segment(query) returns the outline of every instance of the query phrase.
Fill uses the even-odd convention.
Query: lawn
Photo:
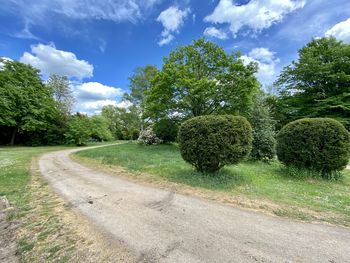
[[[50,151],[62,149],[64,147],[0,147],[0,196],[5,196],[9,199],[10,203],[21,210],[25,210],[28,203],[28,198],[30,194],[29,184],[31,179],[30,166],[32,158],[39,156],[39,155]]]
[[[224,199],[230,197],[238,197],[253,201],[258,204],[258,208],[271,207],[273,214],[307,220],[326,221],[332,223],[350,226],[350,171],[344,171],[342,181],[327,181],[320,179],[296,179],[286,175],[286,171],[282,165],[276,161],[269,163],[247,161],[236,165],[226,167],[217,174],[213,175],[203,175],[194,171],[192,167],[182,160],[177,145],[167,145],[144,146],[133,143],[128,143],[119,145],[81,151],[76,154],[76,159],[91,163],[91,159],[95,159],[95,164],[101,163],[108,166],[112,165],[124,167],[139,179],[143,177],[147,181],[158,181],[175,183],[196,189],[222,194]]]
[[[40,173],[30,169],[33,158],[36,158],[42,154],[53,151],[69,148],[65,146],[59,146],[55,147],[0,147],[0,196],[6,196],[14,208],[8,216],[8,220],[13,220],[22,222],[16,232],[17,244],[17,252],[21,262],[76,262],[78,257],[83,260],[88,258],[95,262],[101,255],[94,250],[94,237],[90,238],[89,234],[81,234],[91,231],[87,224],[82,223],[82,219],[65,206],[65,202],[56,195],[49,187],[46,181],[42,179]],[[98,145],[98,143],[94,143],[91,145]]]

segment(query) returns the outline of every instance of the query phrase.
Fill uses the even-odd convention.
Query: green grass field
[[[9,199],[10,203],[21,210],[25,209],[28,203],[28,198],[30,194],[29,187],[30,182],[31,178],[30,169],[31,160],[35,157],[46,152],[62,149],[64,147],[0,147],[0,196],[5,196]]]
[[[76,157],[82,160],[87,158],[94,159],[103,164],[122,166],[142,178],[142,173],[151,174],[153,180],[159,180],[179,183],[193,187],[228,194],[232,196],[242,196],[254,200],[263,200],[275,203],[282,206],[273,212],[278,215],[294,217],[302,219],[312,219],[312,213],[323,213],[319,220],[345,225],[350,225],[350,171],[344,171],[342,181],[327,181],[320,179],[309,178],[303,179],[296,179],[286,175],[286,169],[278,162],[268,163],[247,161],[237,165],[226,167],[215,175],[203,175],[194,171],[192,167],[183,161],[176,145],[143,146],[133,143],[119,145],[77,152]],[[304,210],[313,212],[308,215]]]

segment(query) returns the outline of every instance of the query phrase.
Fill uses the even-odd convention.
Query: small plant
[[[149,127],[141,131],[139,136],[138,141],[140,144],[149,145],[153,145],[162,143],[162,140],[157,137],[152,128],[153,127]]]
[[[215,172],[219,170],[224,166],[230,164],[235,164],[239,162],[249,155],[252,147],[252,129],[249,123],[244,117],[228,115],[211,115],[196,117],[188,120],[181,125],[178,136],[181,154],[184,160],[193,165],[198,172]]]
[[[350,134],[341,123],[335,120],[327,118],[307,118],[295,121],[288,124],[282,128],[277,137],[278,142],[277,149],[278,159],[287,166],[318,172],[326,179],[337,179],[342,175],[338,172],[345,168],[350,158]]]

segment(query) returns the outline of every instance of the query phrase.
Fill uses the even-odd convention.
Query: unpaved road
[[[108,238],[116,239],[125,243],[140,262],[299,262],[350,262],[350,229],[319,224],[310,224],[266,215],[178,194],[134,183],[118,177],[90,169],[74,162],[70,159],[68,155],[78,150],[65,150],[44,155],[39,161],[40,169],[43,175],[57,192],[63,196],[70,204],[90,219],[93,224],[102,230]]]

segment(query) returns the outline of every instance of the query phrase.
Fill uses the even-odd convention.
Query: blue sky
[[[222,46],[227,52],[240,51],[245,62],[256,61],[261,68],[257,76],[264,86],[272,83],[282,68],[297,57],[297,51],[314,37],[319,37],[332,35],[346,42],[350,42],[350,1],[346,0],[214,0],[210,1],[196,0],[98,0],[0,0],[0,56],[28,63],[40,69],[45,80],[49,74],[55,73],[69,76],[72,82],[72,88],[77,101],[77,110],[89,113],[98,112],[103,105],[111,104],[125,106],[120,100],[123,92],[128,90],[128,78],[136,67],[151,64],[161,67],[163,57],[168,55],[176,46],[188,44],[193,40],[204,36]]]

